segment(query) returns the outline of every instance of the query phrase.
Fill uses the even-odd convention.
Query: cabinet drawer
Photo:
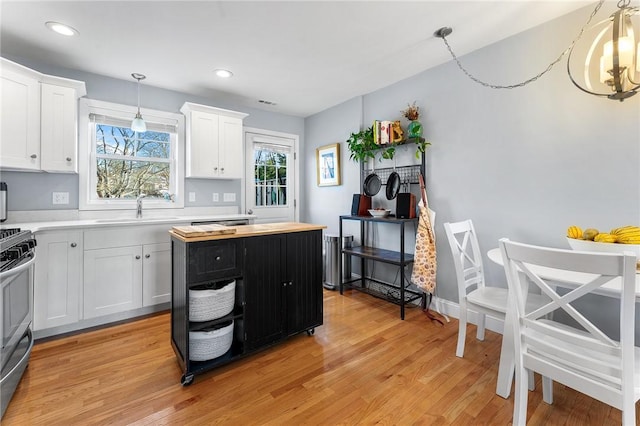
[[[161,225],[147,225],[143,226],[139,225],[131,226],[114,227],[94,228],[85,230],[84,235],[84,249],[86,250],[139,245],[147,244],[170,243],[170,238],[169,231],[173,225],[171,224],[165,224]]]
[[[242,240],[232,239],[233,240],[211,241],[205,241],[188,245],[188,283],[193,284],[203,282],[235,277],[241,275],[243,267],[243,247],[244,245]]]

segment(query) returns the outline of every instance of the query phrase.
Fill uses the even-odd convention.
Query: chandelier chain
[[[445,34],[440,35],[452,57],[461,71],[472,80],[481,85],[487,87],[494,89],[512,89],[522,87],[537,80],[551,70],[574,46],[579,40],[588,26],[603,4],[605,0],[599,0],[598,4],[595,7],[588,19],[579,32],[577,36],[571,43],[568,48],[563,51],[555,60],[548,65],[546,69],[534,76],[520,83],[509,85],[498,85],[485,82],[476,77],[466,70],[458,58],[453,51],[446,38]],[[627,2],[630,0],[620,0],[620,2]]]

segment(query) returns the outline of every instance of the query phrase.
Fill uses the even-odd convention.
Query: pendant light
[[[570,52],[567,70],[574,85],[585,92],[593,95],[606,97],[613,100],[623,100],[637,93],[640,88],[640,38],[633,28],[633,20],[637,21],[640,16],[640,8],[630,6],[630,0],[620,0],[617,4],[618,10],[606,19],[596,24],[590,29],[588,34],[593,41],[590,45],[576,46]],[[572,56],[585,59],[577,62],[579,66],[572,66]]]
[[[640,91],[640,37],[634,31],[632,20],[640,20],[640,8],[630,6],[630,0],[619,0],[617,4],[618,10],[606,19],[590,27],[589,24],[606,1],[599,0],[589,17],[569,46],[542,71],[524,81],[508,85],[489,83],[479,79],[466,69],[453,51],[447,39],[453,30],[449,27],[442,27],[433,34],[442,40],[460,70],[473,81],[486,87],[494,89],[515,89],[536,81],[551,70],[564,56],[568,54],[567,71],[572,83],[582,91],[594,95],[622,101]],[[582,41],[593,40],[591,45]],[[581,62],[575,58],[584,58]],[[640,27],[636,22],[636,28]]]
[[[136,73],[131,73],[132,77],[137,80],[138,84],[137,90],[138,100],[137,104],[138,108],[137,113],[131,124],[131,129],[136,132],[146,132],[146,124],[143,119],[140,112],[140,81],[146,78],[146,76],[142,74]]]

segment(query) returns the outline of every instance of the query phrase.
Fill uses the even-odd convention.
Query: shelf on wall
[[[418,142],[423,142],[426,140],[425,139],[421,137],[419,138],[413,138],[403,139],[403,140],[399,142],[395,142],[384,144],[379,144],[377,149],[385,149],[391,147],[401,146],[409,144],[414,144]]]

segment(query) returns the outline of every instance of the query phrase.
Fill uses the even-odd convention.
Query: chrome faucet
[[[137,207],[136,214],[136,218],[142,218],[142,199],[146,197],[146,194],[142,193],[138,195],[136,199]]]

